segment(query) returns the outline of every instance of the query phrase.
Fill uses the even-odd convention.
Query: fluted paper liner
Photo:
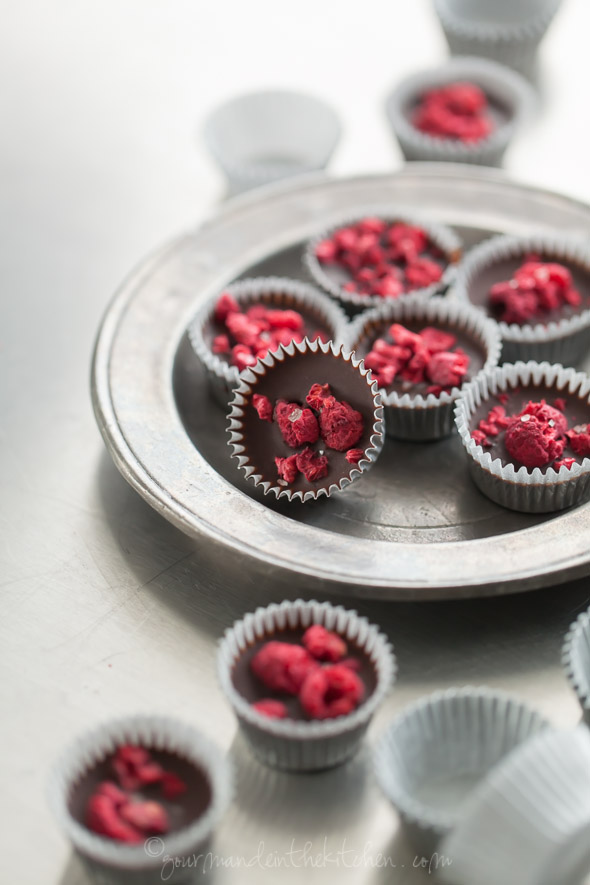
[[[489,239],[471,249],[459,268],[452,292],[453,296],[464,301],[470,301],[470,288],[475,278],[486,269],[505,259],[522,257],[523,262],[527,254],[536,253],[542,260],[568,263],[576,265],[590,276],[590,246],[581,238],[539,235],[527,237],[516,237],[500,235]],[[503,343],[503,360],[507,362],[524,361],[531,359],[573,365],[586,352],[590,342],[590,307],[561,320],[544,323],[541,319],[533,324],[510,324],[500,321],[499,325]],[[475,305],[479,309],[487,313],[485,306]]]
[[[460,784],[467,778],[474,786],[513,749],[546,726],[546,721],[528,706],[506,694],[486,688],[466,686],[437,692],[414,703],[394,719],[380,738],[374,750],[374,769],[381,789],[399,812],[419,846],[426,851],[435,850],[439,840],[463,818],[465,801],[470,791],[466,786],[462,800],[451,799],[453,778]],[[428,801],[423,791],[436,790],[438,785],[438,801]]]
[[[357,751],[371,719],[395,681],[396,663],[392,648],[386,636],[355,611],[328,603],[299,600],[270,605],[247,615],[227,630],[219,645],[217,667],[220,685],[235,713],[245,737],[255,755],[264,763],[275,768],[297,771],[321,770],[343,763]],[[326,720],[273,719],[258,712],[236,689],[232,680],[232,671],[239,658],[253,643],[265,639],[271,640],[281,629],[305,629],[313,624],[320,624],[358,646],[370,659],[375,669],[376,683],[374,691],[350,714]]]
[[[590,725],[590,609],[580,614],[571,626],[565,639],[562,656],[562,663],[569,682],[576,694],[582,708],[585,721]]]
[[[338,345],[344,340],[348,323],[346,316],[338,305],[314,286],[294,279],[270,276],[244,279],[227,286],[221,291],[229,293],[244,309],[260,303],[278,309],[292,309],[314,318],[319,326],[324,326],[331,334],[332,339]],[[188,327],[188,336],[195,353],[205,368],[218,401],[226,408],[232,391],[236,387],[240,375],[239,370],[220,355],[214,354],[204,335],[213,318],[216,304],[221,292],[217,294],[202,306]]]
[[[372,466],[381,451],[384,439],[383,411],[377,385],[361,360],[356,360],[353,355],[344,351],[342,347],[337,348],[332,342],[325,343],[318,340],[311,342],[307,339],[300,343],[292,342],[258,361],[257,365],[243,372],[230,405],[228,429],[233,458],[237,459],[237,465],[252,482],[266,494],[274,494],[278,499],[297,500],[305,502],[342,490]],[[367,398],[372,398],[372,409],[373,421],[369,444],[364,450],[364,455],[358,464],[354,465],[337,481],[331,481],[329,476],[318,481],[319,485],[306,491],[294,491],[265,479],[257,470],[257,465],[252,462],[247,452],[242,419],[260,380],[278,363],[308,353],[323,353],[327,360],[335,359],[351,364],[367,381]]]
[[[417,73],[401,81],[388,97],[386,103],[386,113],[393,132],[397,138],[405,158],[411,161],[429,161],[458,162],[492,166],[499,166],[503,156],[513,137],[530,113],[534,101],[531,87],[515,72],[495,62],[480,58],[455,58],[438,67]],[[492,132],[486,137],[476,141],[464,142],[455,138],[436,137],[421,131],[413,125],[408,115],[408,108],[428,90],[463,81],[471,82],[480,87],[486,95],[506,109],[508,119],[496,123]]]
[[[62,830],[88,865],[96,882],[149,884],[161,883],[164,858],[190,858],[210,837],[229,804],[231,796],[231,774],[227,763],[219,751],[204,735],[188,724],[166,717],[138,715],[112,720],[78,737],[67,749],[55,765],[50,778],[48,795],[51,808]],[[131,743],[150,749],[168,751],[181,757],[202,771],[208,779],[211,791],[211,802],[203,814],[187,827],[165,834],[153,844],[148,836],[144,844],[130,845],[95,834],[73,817],[69,809],[70,797],[80,779],[97,764],[116,751],[117,747]],[[187,869],[180,868],[168,881],[178,881],[187,876]]]
[[[444,842],[440,852],[452,862],[440,872],[443,880],[454,885],[556,885],[577,885],[590,869],[590,734],[584,725],[575,729],[562,731],[551,729],[533,737],[498,766],[471,796],[456,830]]]
[[[556,397],[562,394],[590,400],[590,376],[559,365],[532,362],[507,364],[477,378],[464,388],[455,408],[455,422],[467,455],[472,478],[483,493],[497,503],[510,509],[527,512],[551,512],[580,503],[590,495],[590,458],[584,458],[581,464],[575,463],[570,469],[563,465],[557,472],[552,466],[543,473],[541,468],[515,467],[513,463],[504,464],[472,439],[471,418],[481,403],[501,393],[530,385],[554,386]]]
[[[375,338],[384,333],[392,323],[417,322],[435,326],[439,323],[453,327],[481,346],[484,353],[484,365],[476,376],[497,366],[501,351],[501,341],[497,324],[483,316],[481,312],[453,300],[434,297],[427,300],[420,297],[408,297],[398,301],[393,301],[360,315],[349,325],[347,345],[354,352],[365,337]],[[380,388],[387,431],[390,435],[402,439],[422,441],[443,438],[454,430],[454,404],[466,382],[461,388],[455,387],[438,395],[432,394],[423,395]]]
[[[420,295],[427,297],[444,291],[454,279],[457,265],[461,258],[462,250],[461,240],[449,226],[436,224],[420,215],[405,211],[385,210],[381,207],[364,207],[354,214],[336,218],[332,224],[313,237],[306,245],[303,260],[306,269],[318,286],[342,303],[350,310],[356,311],[380,305],[385,301],[393,301],[413,295]],[[448,263],[440,280],[425,287],[414,289],[395,298],[375,295],[363,295],[359,293],[345,291],[323,268],[315,253],[318,244],[342,228],[361,221],[368,217],[376,217],[389,224],[400,222],[421,227],[426,233],[429,239],[445,256]]]

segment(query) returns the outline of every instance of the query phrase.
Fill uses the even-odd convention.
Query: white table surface
[[[3,846],[0,856],[0,881],[17,885],[83,885],[87,880],[48,812],[44,792],[50,760],[75,733],[111,715],[146,709],[180,715],[196,723],[231,753],[237,772],[237,797],[217,835],[214,852],[227,863],[202,880],[224,883],[420,883],[431,880],[414,866],[414,852],[399,833],[396,814],[378,794],[364,752],[349,767],[312,778],[277,775],[253,763],[236,737],[235,723],[214,682],[214,648],[219,635],[236,617],[267,600],[267,591],[231,574],[229,595],[201,549],[154,513],[122,480],[105,452],[89,406],[88,381],[91,348],[100,317],[120,280],[150,249],[204,217],[223,194],[223,182],[198,141],[198,125],[208,110],[237,91],[280,85],[319,93],[336,107],[345,124],[345,134],[330,171],[337,174],[394,169],[403,162],[382,116],[383,97],[401,75],[444,59],[446,47],[428,1],[352,4],[302,0],[298,4],[189,0],[89,0],[4,2],[0,35],[1,182],[0,267],[3,306],[0,339],[2,422],[0,584],[2,592],[0,701],[4,710],[0,770]],[[575,723],[580,712],[559,668],[561,640],[568,623],[590,600],[590,583],[585,580],[519,597],[445,604],[361,605],[361,610],[388,630],[399,655],[400,682],[370,730],[372,740],[395,711],[434,688],[472,682],[518,692],[558,723]],[[511,149],[505,166],[515,177],[590,200],[587,94],[590,5],[586,0],[567,0],[542,49],[540,113]],[[252,859],[261,851],[280,858],[308,843],[318,863],[282,862],[280,871]],[[229,866],[232,856],[252,860],[248,869]],[[397,869],[378,867],[379,852],[389,856]]]

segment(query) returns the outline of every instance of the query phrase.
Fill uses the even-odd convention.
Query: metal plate
[[[362,479],[340,494],[314,504],[280,503],[261,498],[230,461],[225,432],[226,417],[209,395],[206,379],[186,339],[185,328],[199,304],[236,276],[273,272],[301,278],[301,242],[334,217],[366,206],[410,208],[457,227],[469,245],[494,231],[522,234],[557,229],[579,234],[590,227],[590,208],[565,197],[516,184],[492,170],[437,164],[411,164],[395,175],[330,180],[314,176],[289,185],[274,186],[230,203],[195,233],[177,239],[139,266],[108,309],[98,336],[92,372],[92,393],[96,417],[108,448],[123,475],[152,506],[187,533],[218,546],[220,567],[232,556],[242,565],[245,578],[265,580],[278,597],[284,584],[317,593],[341,592],[381,599],[431,599],[513,592],[563,581],[590,572],[590,504],[556,515],[530,516],[504,510],[482,496],[471,483],[457,437],[433,444],[405,444],[388,440],[376,466]]]

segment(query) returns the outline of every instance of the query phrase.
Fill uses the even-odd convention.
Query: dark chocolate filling
[[[250,665],[251,660],[261,647],[270,641],[278,641],[301,645],[304,629],[285,629],[276,631],[271,635],[250,645],[241,655],[235,663],[232,673],[232,681],[235,688],[242,697],[251,704],[259,700],[270,698],[282,701],[287,708],[289,718],[296,720],[308,720],[309,718],[303,710],[297,697],[283,693],[273,692],[252,672]],[[345,638],[348,648],[347,656],[359,660],[360,668],[357,672],[365,687],[364,703],[375,690],[377,685],[377,678],[374,665],[367,653],[355,643]]]
[[[506,410],[506,415],[515,415],[521,412],[529,401],[538,402],[544,399],[548,405],[553,406],[556,398],[564,399],[566,403],[564,414],[568,422],[568,430],[590,422],[590,405],[587,401],[569,393],[566,387],[562,392],[555,387],[548,387],[544,385],[519,386],[515,391],[511,389],[507,390],[508,398],[507,403],[501,403],[495,397],[485,401],[475,410],[470,422],[470,431],[476,430],[481,419],[486,419],[489,412],[495,405],[502,404]],[[505,434],[502,429],[497,436],[488,438],[492,445],[483,449],[495,459],[500,458],[504,466],[512,463],[517,470],[524,466],[513,459],[507,451],[504,442]],[[577,463],[582,463],[584,457],[577,455],[567,444],[560,459],[574,457]],[[539,469],[544,473],[553,465],[551,463]]]
[[[350,362],[320,351],[313,353],[308,351],[304,354],[298,353],[276,364],[252,386],[253,393],[267,396],[274,407],[279,399],[301,404],[307,408],[305,398],[313,383],[329,384],[333,395],[339,400],[344,400],[363,415],[364,429],[360,439],[352,448],[367,449],[370,445],[370,438],[373,433],[374,413],[373,396],[365,378]],[[287,457],[306,448],[308,443],[294,449],[287,445],[276,422],[261,421],[248,396],[242,420],[245,452],[257,473],[261,474],[264,481],[281,485],[275,462],[276,457]],[[309,482],[303,474],[298,474],[294,482],[283,487],[293,491],[307,491],[328,486],[349,474],[353,467],[345,458],[345,453],[328,448],[320,436],[317,442],[310,446],[314,451],[325,454],[328,459],[328,475],[317,482]]]

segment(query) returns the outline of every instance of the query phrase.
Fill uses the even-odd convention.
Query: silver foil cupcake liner
[[[273,494],[279,499],[309,501],[340,491],[372,467],[380,453],[384,442],[383,410],[376,382],[372,381],[370,371],[365,369],[362,360],[356,360],[352,354],[345,352],[342,346],[337,348],[332,342],[325,343],[318,340],[311,342],[307,339],[300,343],[292,342],[287,346],[281,346],[280,350],[269,354],[252,368],[243,372],[230,405],[228,431],[232,457],[236,459],[238,468],[265,494]],[[364,455],[357,465],[351,464],[345,475],[337,481],[328,480],[328,484],[304,491],[294,491],[280,484],[280,480],[270,480],[258,471],[249,454],[245,437],[243,421],[246,409],[251,406],[251,400],[260,381],[280,363],[308,354],[324,354],[327,359],[337,359],[353,368],[366,381],[368,398],[372,398],[372,423],[368,445],[364,449]]]
[[[486,352],[484,364],[480,372],[491,370],[497,366],[501,351],[501,342],[497,324],[483,316],[481,312],[449,299],[434,297],[427,300],[409,296],[401,300],[388,303],[361,315],[349,325],[347,347],[354,352],[365,340],[373,341],[393,323],[423,322],[425,326],[443,324],[467,335]],[[426,395],[406,393],[380,388],[387,433],[393,437],[406,440],[429,441],[445,437],[454,430],[454,405],[462,389],[456,387],[437,396],[431,393]]]
[[[386,636],[355,611],[328,603],[298,599],[268,606],[246,615],[227,630],[219,645],[217,667],[220,685],[235,713],[244,736],[255,756],[264,764],[279,769],[305,772],[318,771],[342,764],[356,753],[373,716],[394,683],[397,667],[392,647]],[[240,656],[257,641],[274,638],[283,629],[305,629],[313,624],[320,624],[358,646],[369,658],[375,668],[376,682],[374,690],[353,713],[332,719],[312,720],[273,719],[258,713],[233,685],[232,672]]]
[[[565,639],[562,655],[562,664],[569,682],[575,692],[583,711],[584,721],[590,726],[590,609],[580,614],[571,626]]]
[[[465,687],[437,692],[413,704],[395,718],[378,741],[374,751],[374,769],[381,789],[399,812],[414,842],[424,853],[436,850],[441,838],[447,834],[463,819],[468,798],[478,783],[516,747],[547,726],[546,721],[537,713],[521,702],[508,695],[485,688]]]
[[[540,468],[515,467],[512,463],[503,465],[501,458],[495,458],[472,439],[470,424],[472,416],[481,403],[501,393],[532,384],[554,387],[557,396],[562,393],[590,401],[590,376],[562,366],[531,362],[525,363],[507,364],[479,377],[464,388],[455,408],[455,421],[467,456],[471,477],[482,493],[500,505],[513,510],[535,513],[553,512],[583,502],[590,494],[590,458],[584,458],[581,464],[576,463],[570,468],[563,466],[557,471],[551,466],[544,474]]]
[[[206,845],[230,802],[232,789],[230,768],[220,752],[205,736],[188,724],[165,717],[136,715],[110,721],[79,737],[69,746],[54,766],[48,786],[49,804],[60,827],[82,859],[94,881],[101,885],[154,885],[163,881],[186,882],[195,874],[194,859],[200,848]],[[200,769],[208,779],[211,791],[211,801],[204,814],[187,827],[160,837],[147,837],[143,845],[129,845],[96,834],[88,829],[73,816],[69,806],[72,794],[83,775],[121,746],[130,743],[157,750],[174,753]]]
[[[242,95],[232,99],[212,112],[203,125],[203,136],[207,147],[227,178],[230,194],[235,194],[293,176],[321,170],[326,167],[340,139],[342,130],[339,118],[331,107],[315,96],[289,91],[264,91]]]
[[[534,102],[532,89],[517,73],[492,61],[480,58],[455,58],[436,68],[417,73],[403,80],[389,95],[386,102],[386,114],[393,132],[399,143],[405,158],[410,161],[429,161],[458,162],[492,166],[499,166],[512,138],[528,117]],[[413,125],[409,117],[409,108],[429,89],[436,88],[462,81],[468,81],[480,87],[489,98],[505,110],[508,119],[497,120],[494,130],[486,138],[473,142],[462,142],[458,139],[437,137],[422,132]]]
[[[457,0],[434,0],[434,5],[452,55],[471,55],[493,59],[530,77],[534,74],[538,47],[560,5],[562,0],[496,0],[492,3],[487,0],[471,0],[470,4]]]
[[[503,345],[503,361],[508,362],[533,360],[574,366],[590,347],[590,309],[586,308],[578,313],[557,321],[521,325],[499,322]],[[471,249],[461,264],[452,291],[453,296],[464,301],[470,301],[470,287],[478,275],[497,262],[512,258],[525,258],[526,254],[536,253],[544,260],[569,263],[577,266],[590,275],[590,246],[582,239],[536,235],[524,238],[500,235],[489,239]],[[486,307],[476,306],[487,314]]]
[[[303,311],[317,320],[318,326],[323,325],[329,329],[336,344],[340,344],[344,339],[348,323],[346,316],[338,305],[312,285],[292,279],[279,277],[261,277],[241,280],[225,287],[222,291],[231,294],[240,305],[247,307],[260,303],[278,308]],[[194,351],[206,370],[214,394],[218,402],[226,409],[233,389],[237,386],[240,374],[238,369],[221,356],[213,353],[206,339],[206,330],[213,317],[217,300],[221,292],[202,306],[188,327],[188,336]]]
[[[376,307],[387,301],[399,300],[410,295],[420,295],[426,297],[444,292],[454,280],[457,267],[462,255],[462,242],[455,232],[448,226],[434,223],[417,214],[405,211],[385,210],[381,207],[365,207],[351,215],[335,219],[333,223],[312,238],[307,244],[304,251],[303,262],[307,271],[318,286],[344,305],[349,312],[355,314],[370,307]],[[348,292],[325,272],[315,253],[320,242],[336,233],[340,229],[358,222],[367,217],[376,217],[388,223],[400,222],[421,227],[427,234],[430,241],[446,256],[448,263],[439,281],[393,298],[386,298],[376,295],[363,295],[359,293]]]
[[[444,841],[440,852],[452,862],[440,871],[443,880],[454,885],[555,885],[577,885],[590,869],[590,735],[584,726],[568,731],[550,729],[533,737],[496,768],[473,794],[455,831]]]

